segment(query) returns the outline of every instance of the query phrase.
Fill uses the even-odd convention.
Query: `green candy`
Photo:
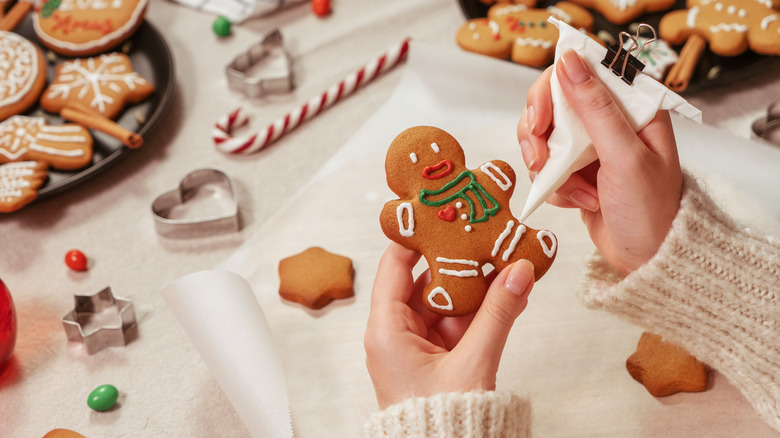
[[[222,16],[218,16],[214,21],[212,25],[212,28],[215,34],[221,37],[227,36],[231,34],[231,23],[226,17]]]
[[[111,409],[116,403],[118,399],[119,393],[116,387],[107,383],[106,385],[102,385],[94,389],[89,395],[87,402],[88,406],[95,411],[105,411]]]

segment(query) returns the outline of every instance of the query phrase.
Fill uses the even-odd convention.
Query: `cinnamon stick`
[[[143,138],[138,134],[122,127],[114,121],[96,112],[85,109],[80,105],[72,104],[63,108],[60,112],[60,116],[65,119],[82,125],[88,128],[103,132],[120,141],[126,146],[134,149],[140,147],[143,143]]]
[[[8,12],[4,14],[0,20],[0,30],[5,31],[12,31],[33,8],[33,1],[19,0],[14,5]]]
[[[707,41],[703,36],[696,34],[692,34],[687,40],[680,53],[678,60],[671,68],[664,84],[673,91],[678,92],[684,91],[687,87],[693,74],[694,70],[707,46]]]

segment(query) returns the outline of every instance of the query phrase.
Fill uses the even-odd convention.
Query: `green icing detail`
[[[47,0],[41,8],[41,17],[47,18],[51,16],[56,9],[60,6],[61,0]]]
[[[466,169],[454,179],[446,184],[440,190],[431,190],[421,189],[419,196],[419,201],[423,204],[428,206],[437,207],[448,204],[456,199],[460,199],[468,203],[470,207],[469,219],[469,223],[478,223],[487,221],[490,217],[495,215],[499,211],[501,207],[494,197],[491,196],[476,180],[474,173]],[[439,201],[433,201],[426,198],[430,196],[436,196],[446,192],[466,178],[470,180],[463,188],[456,192]],[[474,201],[466,193],[471,192],[477,200],[482,208],[483,212],[480,217],[476,217],[476,211]]]

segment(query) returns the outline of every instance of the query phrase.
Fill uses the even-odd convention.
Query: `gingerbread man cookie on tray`
[[[499,271],[515,261],[526,259],[534,263],[536,279],[540,278],[552,264],[557,251],[557,239],[551,232],[534,230],[520,223],[510,212],[509,203],[517,177],[509,164],[498,160],[490,161],[473,170],[466,168],[464,152],[459,143],[448,133],[435,127],[420,126],[408,129],[397,136],[387,151],[385,167],[388,187],[400,198],[386,203],[380,215],[381,228],[387,237],[407,248],[421,252],[430,267],[431,281],[424,290],[424,302],[431,311],[448,316],[466,315],[475,312],[480,306],[487,290],[482,267],[489,262]]]

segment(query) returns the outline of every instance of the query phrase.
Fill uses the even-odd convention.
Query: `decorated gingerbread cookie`
[[[69,170],[84,167],[92,161],[93,144],[92,137],[86,129],[76,124],[50,125],[42,118],[38,117],[14,116],[0,123],[0,164],[18,161],[29,160],[42,161],[57,169]]]
[[[46,178],[47,174],[47,165],[42,162],[28,161],[11,163],[0,165],[0,212],[5,213],[16,211],[33,201],[37,196],[37,189],[42,185]]]
[[[57,66],[55,78],[42,95],[40,104],[46,111],[58,113],[67,105],[77,105],[112,119],[118,116],[126,104],[140,102],[149,96],[154,90],[154,85],[134,71],[129,57],[121,53],[109,53],[97,57],[65,61]]]
[[[688,0],[687,9],[670,12],[663,17],[659,25],[660,36],[672,45],[684,44],[693,34],[708,41],[711,52],[724,56],[736,56],[750,49],[757,53],[768,55],[780,55],[780,11],[773,9],[773,3],[769,0]]]
[[[39,3],[33,15],[34,29],[40,41],[55,52],[70,56],[88,56],[104,52],[122,43],[136,31],[143,21],[147,6],[149,0],[44,0]]]
[[[676,0],[569,0],[588,8],[599,11],[609,21],[615,24],[626,24],[638,18],[643,14],[668,10],[674,6]]]
[[[487,290],[482,268],[488,262],[499,271],[517,260],[526,259],[534,263],[536,279],[540,278],[552,264],[557,251],[557,239],[551,232],[534,230],[520,223],[511,213],[509,203],[516,180],[515,172],[507,163],[498,160],[490,161],[473,170],[466,168],[464,152],[459,143],[448,133],[435,127],[420,126],[408,129],[397,136],[388,149],[385,165],[388,187],[400,198],[385,204],[380,216],[381,227],[387,237],[405,247],[421,252],[430,266],[431,281],[424,290],[424,302],[432,312],[449,316],[465,315],[475,312],[480,306]]]
[[[457,44],[465,50],[502,59],[510,58],[515,62],[530,66],[539,67],[547,65],[552,61],[559,31],[546,20],[552,15],[577,28],[581,28],[590,31],[593,25],[593,18],[584,8],[568,2],[560,2],[553,6],[543,9],[534,9],[521,4],[517,5],[498,3],[491,7],[486,18],[472,19],[465,23],[459,30],[456,36]]]
[[[26,110],[37,101],[45,85],[46,79],[46,65],[42,52],[35,44],[13,32],[0,31],[0,121]]]

